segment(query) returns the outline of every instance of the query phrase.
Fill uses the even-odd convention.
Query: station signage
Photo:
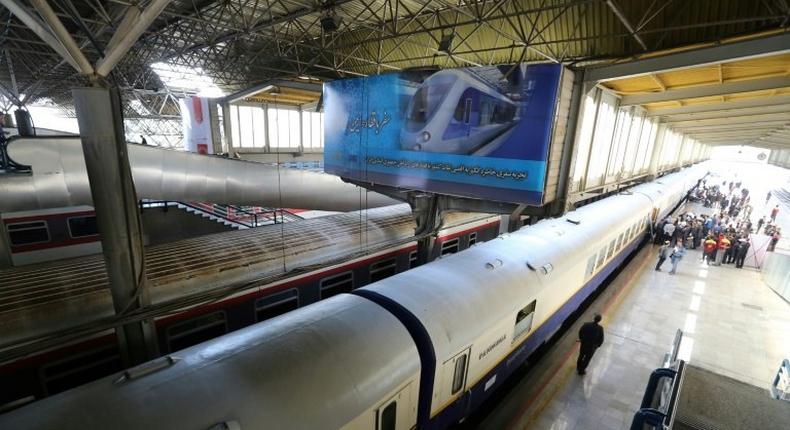
[[[404,72],[329,82],[324,85],[325,171],[339,176],[360,181],[438,193],[492,200],[542,205],[547,163],[562,66],[552,64],[530,65],[517,64],[499,66]]]

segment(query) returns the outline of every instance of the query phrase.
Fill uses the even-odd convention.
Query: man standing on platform
[[[583,324],[579,331],[579,339],[581,343],[579,354],[577,361],[577,374],[582,375],[586,374],[585,370],[595,352],[604,342],[604,333],[603,328],[598,324],[602,319],[601,314],[596,314],[593,321]]]
[[[717,245],[717,249],[714,266],[721,266],[722,260],[723,262],[724,255],[731,245],[731,243],[723,233],[719,235]]]
[[[665,241],[663,246],[660,247],[658,254],[658,261],[655,268],[655,271],[661,271],[661,267],[668,255],[669,249],[670,241]]]
[[[673,275],[676,273],[677,266],[680,260],[682,259],[686,252],[684,244],[682,240],[679,240],[674,247],[670,255],[670,259],[672,264],[672,268],[669,273]]]

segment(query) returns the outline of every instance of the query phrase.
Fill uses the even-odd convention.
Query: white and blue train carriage
[[[591,204],[556,219],[549,219],[414,269],[173,354],[178,358],[173,364],[163,359],[132,369],[132,379],[116,375],[40,401],[0,416],[0,428],[69,428],[222,429],[231,428],[395,430],[444,428],[468,415],[564,323],[640,243],[654,216],[666,214],[675,207],[703,174],[693,168]]]
[[[426,79],[412,97],[407,107],[400,136],[401,148],[406,150],[456,154],[471,154],[512,128],[516,124],[518,105],[498,91],[467,72],[455,69],[438,71]]]
[[[416,419],[420,364],[412,338],[400,322],[386,310],[368,300],[349,294],[342,294],[306,307],[265,324],[257,324],[131,369],[129,377],[122,373],[45,399],[0,417],[1,429],[233,429],[238,430],[261,429],[374,429],[378,420],[399,424],[392,429],[408,429]]]

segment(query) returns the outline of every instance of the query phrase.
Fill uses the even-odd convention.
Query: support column
[[[96,211],[98,230],[101,237],[103,252],[116,314],[122,315],[141,308],[149,304],[141,226],[135,191],[125,142],[120,97],[117,89],[95,88],[82,88],[73,90],[75,106],[93,202]],[[124,366],[131,366],[155,358],[158,354],[155,332],[152,319],[120,326],[116,331]]]
[[[560,168],[559,179],[557,187],[557,197],[551,204],[551,215],[556,216],[560,216],[572,208],[568,198],[570,191],[575,164],[577,157],[577,139],[580,132],[578,122],[580,115],[581,107],[584,100],[585,91],[583,77],[585,72],[581,71],[577,71],[574,76],[574,80],[571,98],[571,103],[566,132],[560,164]]]
[[[6,269],[12,267],[12,261],[10,249],[10,240],[7,233],[4,223],[0,217],[0,269]]]
[[[219,154],[223,152],[219,123],[219,112],[217,104],[217,99],[208,98],[207,101],[212,141],[213,150],[212,154]]]
[[[417,264],[422,265],[429,262],[433,249],[436,237],[436,232],[441,225],[441,214],[439,208],[438,196],[424,193],[413,193],[408,196],[408,201],[412,209],[412,214],[416,222],[415,235],[418,236],[425,235],[418,241],[417,250]]]
[[[232,157],[234,146],[232,135],[232,121],[238,120],[231,118],[231,111],[229,103],[222,103],[223,124],[224,134],[227,145],[227,151]]]

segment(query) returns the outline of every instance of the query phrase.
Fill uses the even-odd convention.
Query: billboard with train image
[[[324,85],[325,169],[331,173],[355,180],[439,193],[494,200],[541,205],[546,171],[546,164],[559,88],[561,66],[548,64],[532,65],[517,64],[499,66],[404,72],[329,82]]]

